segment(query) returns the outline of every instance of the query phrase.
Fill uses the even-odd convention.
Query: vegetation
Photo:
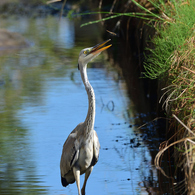
[[[149,49],[152,54],[147,60],[145,64],[145,68],[147,72],[145,75],[152,79],[156,79],[160,76],[165,76],[164,73],[167,73],[166,76],[169,75],[167,71],[171,69],[171,73],[176,73],[176,67],[174,67],[174,63],[173,59],[176,51],[180,53],[180,54],[189,49],[186,44],[189,40],[188,39],[192,37],[194,33],[195,25],[195,18],[194,20],[195,12],[195,2],[191,0],[185,3],[181,3],[184,1],[173,1],[173,3],[170,2],[166,4],[161,4],[162,17],[168,20],[162,25],[156,25],[155,27],[158,33],[153,40],[155,46],[155,50]],[[171,80],[175,80],[171,76]]]
[[[162,13],[162,17],[166,19],[166,22],[159,24],[155,24],[157,34],[152,40],[156,49],[149,49],[151,54],[147,59],[144,65],[146,71],[145,76],[154,79],[166,80],[165,85],[166,86],[163,90],[163,94],[160,100],[168,116],[173,116],[174,120],[173,119],[170,125],[170,130],[176,129],[172,132],[173,136],[169,140],[164,143],[164,146],[157,155],[155,161],[156,165],[159,166],[160,158],[165,151],[171,146],[175,146],[174,155],[177,168],[180,167],[184,170],[185,177],[184,181],[176,189],[181,189],[186,185],[185,190],[190,194],[194,191],[195,171],[195,129],[195,65],[195,1],[191,0],[186,1],[178,0],[174,1],[169,1],[165,4],[162,0],[159,7]]]
[[[191,0],[186,1],[176,0],[166,2],[160,1],[158,5],[154,5],[160,10],[161,15],[166,21],[159,23],[160,22],[155,23],[156,34],[152,41],[154,45],[155,49],[149,48],[150,54],[147,58],[144,65],[146,71],[145,76],[151,79],[158,79],[162,82],[164,79],[164,85],[167,86],[163,89],[163,93],[160,99],[162,103],[162,107],[166,110],[167,116],[173,116],[173,120],[170,124],[170,131],[176,130],[171,134],[173,135],[169,140],[162,144],[163,146],[157,155],[155,161],[156,165],[160,168],[160,159],[165,151],[171,146],[175,146],[174,154],[176,167],[179,167],[184,170],[185,179],[175,188],[179,191],[183,189],[189,193],[187,194],[192,194],[194,190],[195,172],[195,89],[195,31],[195,1]]]

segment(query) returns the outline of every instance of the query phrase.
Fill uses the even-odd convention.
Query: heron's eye
[[[85,49],[84,54],[88,54],[89,52],[90,51],[86,50]]]

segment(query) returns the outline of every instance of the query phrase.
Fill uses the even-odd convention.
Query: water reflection
[[[83,47],[93,46],[98,40],[90,42],[94,36],[90,30],[88,42],[74,42],[79,39],[76,34],[82,35],[82,31],[77,32],[76,24],[65,19],[59,22],[57,18],[49,17],[48,18],[13,20],[9,19],[2,21],[3,26],[10,30],[20,32],[29,40],[34,43],[32,47],[19,51],[16,53],[0,57],[0,73],[3,83],[0,87],[0,122],[1,126],[0,135],[0,194],[77,194],[76,184],[71,185],[67,188],[62,187],[60,181],[59,162],[63,144],[70,131],[79,123],[84,121],[87,111],[88,102],[86,93],[76,66],[77,62],[78,54]],[[101,146],[100,159],[91,175],[86,189],[88,194],[100,194],[104,195],[113,194],[147,194],[146,189],[148,178],[152,178],[153,182],[157,182],[157,174],[155,169],[152,165],[152,159],[148,148],[144,143],[142,137],[136,132],[136,128],[129,124],[129,113],[135,116],[136,114],[133,109],[129,110],[131,103],[127,94],[125,82],[119,78],[115,79],[117,74],[103,59],[103,54],[93,63],[93,67],[88,69],[89,80],[94,88],[96,96],[96,117],[95,128],[98,134]],[[87,36],[85,31],[83,36]]]

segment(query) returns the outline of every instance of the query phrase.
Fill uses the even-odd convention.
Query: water
[[[5,19],[1,21],[1,26],[9,30],[23,34],[28,41],[30,47],[2,55],[0,59],[0,122],[1,126],[0,135],[0,194],[52,194],[60,195],[64,194],[73,195],[77,194],[76,184],[70,185],[66,188],[61,187],[59,165],[63,143],[76,125],[85,119],[88,105],[86,93],[77,66],[78,55],[81,49],[94,45],[102,41],[98,26],[87,27],[88,31],[79,28],[79,23],[63,18],[60,23],[58,18],[52,17],[34,19],[24,18],[17,18]],[[96,112],[95,129],[98,134],[101,146],[99,162],[95,166],[93,171],[88,181],[86,190],[87,194],[102,195],[149,194],[147,182],[152,182],[153,186],[149,186],[151,191],[159,186],[158,182],[157,171],[153,165],[153,159],[149,149],[151,149],[134,125],[136,118],[141,114],[136,112],[127,92],[125,81],[117,76],[117,72],[106,60],[106,52],[96,59],[88,67],[88,76],[96,94]],[[84,180],[81,176],[81,186]],[[129,118],[130,114],[135,118]]]

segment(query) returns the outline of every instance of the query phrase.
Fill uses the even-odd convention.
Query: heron
[[[94,130],[95,114],[95,96],[93,88],[90,83],[88,79],[87,72],[87,65],[90,61],[96,57],[103,51],[109,48],[111,44],[106,46],[106,43],[110,41],[110,39],[93,47],[82,49],[79,55],[78,62],[78,68],[80,72],[83,83],[88,96],[88,110],[87,115],[85,121],[77,125],[75,129],[70,133],[63,146],[63,148],[60,163],[61,180],[62,186],[66,187],[70,184],[74,183],[76,181],[77,186],[79,195],[85,195],[85,190],[87,181],[92,171],[94,166],[97,162],[99,157],[100,143],[96,131]],[[82,189],[80,191],[80,175],[84,174],[85,172],[85,177]]]

